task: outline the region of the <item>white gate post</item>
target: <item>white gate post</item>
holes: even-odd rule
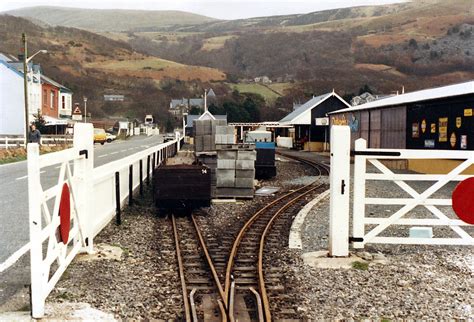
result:
[[[330,146],[331,150],[330,192],[330,217],[329,250],[329,255],[332,256],[344,257],[349,255],[349,206],[350,184],[350,128],[347,126],[331,126],[331,139]]]
[[[41,240],[41,235],[42,225],[40,191],[41,191],[40,180],[39,145],[36,143],[27,144],[28,189],[29,215],[30,255],[31,293],[31,313],[33,318],[42,318],[44,315],[44,306],[45,304],[43,292],[44,288],[44,271],[42,263],[43,261],[43,246]]]
[[[73,145],[78,157],[80,154],[84,155],[84,159],[76,159],[74,162],[74,181],[77,194],[77,215],[82,225],[83,233],[87,247],[86,251],[90,253],[93,252],[93,247],[94,227],[91,225],[95,222],[94,217],[93,208],[90,203],[92,202],[93,188],[92,175],[94,159],[93,126],[91,123],[76,123],[74,127],[74,132]]]
[[[366,158],[362,156],[358,156],[356,153],[354,164],[354,173],[353,216],[353,238],[363,238],[365,234],[364,224],[365,212],[365,195],[366,185],[365,181],[366,167]],[[355,151],[361,151],[367,149],[367,143],[365,139],[361,138],[355,141]],[[354,248],[364,248],[364,242],[354,242],[353,245]]]

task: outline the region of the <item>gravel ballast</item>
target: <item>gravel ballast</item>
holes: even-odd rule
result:
[[[304,264],[301,254],[328,249],[329,201],[325,199],[310,211],[303,226],[303,251],[283,247],[272,252],[271,265],[283,269],[282,282],[285,286],[285,292],[295,305],[299,318],[303,320],[312,319],[473,319],[473,270],[472,247],[371,245],[360,251],[351,250],[360,257],[360,265],[349,269],[328,269],[314,268]],[[121,247],[123,252],[120,260],[109,259],[89,261],[75,260],[65,273],[47,302],[87,302],[94,308],[111,313],[117,318],[178,320],[182,318],[182,298],[169,219],[158,217],[152,204],[150,191],[146,191],[145,198],[137,200],[137,204],[125,210],[123,214],[124,223],[120,227],[111,222],[95,239],[95,243]],[[269,202],[285,191],[298,188],[315,174],[308,166],[279,157],[281,161],[276,162],[278,174],[276,178],[259,182],[259,186],[276,186],[282,189],[276,196],[257,197],[252,200],[239,200],[235,202],[214,204],[205,215],[199,216],[199,223],[206,238],[219,236]],[[381,184],[368,186],[369,193],[377,191],[392,195],[395,191],[393,187]],[[370,212],[393,213],[394,209],[375,209]],[[403,235],[404,231],[396,230],[390,233]]]
[[[367,261],[368,265],[349,270],[309,268],[298,259],[297,264],[289,266],[289,275],[294,277],[293,282],[299,285],[302,292],[302,310],[305,318],[317,319],[321,318],[354,319],[370,318],[375,319],[474,319],[474,270],[473,247],[469,246],[394,245],[368,244],[363,250],[350,250]],[[329,226],[329,197],[313,208],[306,218],[303,233],[303,252],[310,252],[328,250]],[[407,198],[406,194],[393,184],[385,181],[370,181],[367,185],[367,197],[398,197]],[[401,207],[378,205],[367,207],[367,215],[387,217]],[[383,236],[408,236],[408,226],[395,226],[386,230]],[[429,213],[423,207],[417,207],[404,218],[430,218]],[[433,229],[434,237],[454,237],[453,232],[448,228]],[[449,198],[454,185],[450,184],[435,194],[434,198]],[[416,191],[421,192],[433,183],[424,182],[409,183]],[[442,209],[451,218],[456,218],[451,209]],[[292,252],[283,256],[299,258],[299,254]],[[472,235],[473,226],[464,228]],[[377,264],[377,259],[381,259],[386,264]]]

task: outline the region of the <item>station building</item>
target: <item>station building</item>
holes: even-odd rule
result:
[[[333,91],[319,96],[314,97],[302,105],[298,107],[292,112],[278,122],[283,127],[293,127],[294,133],[283,134],[283,136],[293,136],[296,147],[311,151],[321,151],[326,150],[327,142],[329,142],[329,124],[328,113],[342,109],[345,109],[351,106],[346,101]]]
[[[367,147],[372,148],[411,149],[462,150],[474,150],[474,81],[462,83],[412,92],[398,95],[328,113],[331,125],[348,125],[351,130],[352,147],[354,147],[354,141],[360,138],[367,140]],[[420,172],[445,171],[453,163],[448,160],[441,162],[431,162],[411,160],[406,168]]]

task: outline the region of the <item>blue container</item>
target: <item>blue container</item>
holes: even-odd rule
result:
[[[275,143],[273,142],[256,142],[256,149],[275,149]]]

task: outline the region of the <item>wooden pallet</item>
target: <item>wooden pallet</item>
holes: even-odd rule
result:
[[[255,148],[255,144],[246,144],[240,143],[238,144],[216,144],[216,150],[254,150]]]

